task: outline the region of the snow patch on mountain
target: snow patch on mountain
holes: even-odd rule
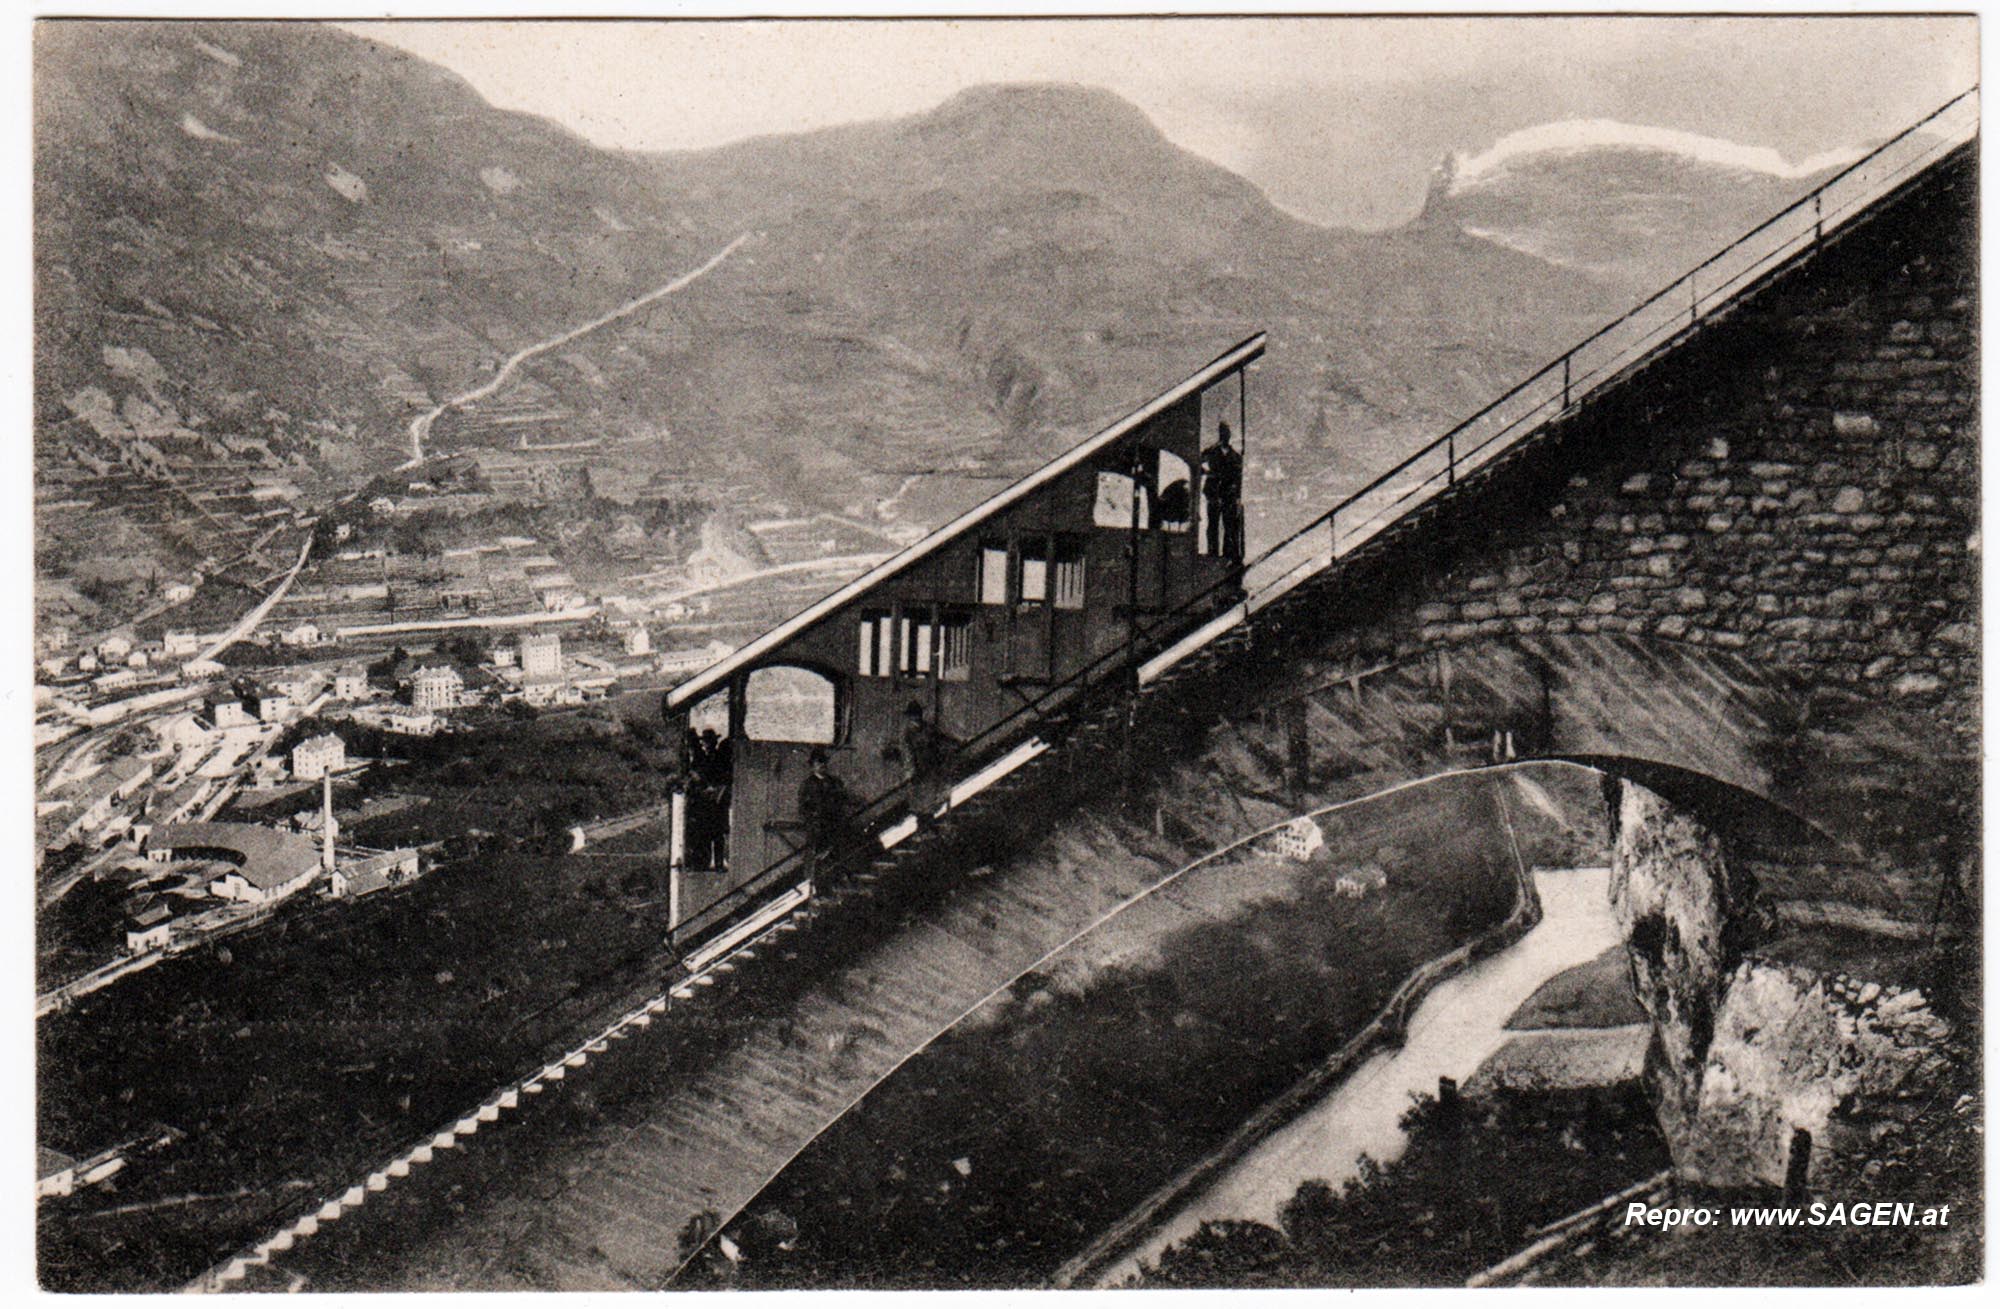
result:
[[[180,120],[180,128],[187,135],[196,139],[229,143],[240,143],[239,139],[209,127],[192,113],[184,113]]]
[[[1672,154],[1715,166],[1786,179],[1803,178],[1853,162],[1865,152],[1858,146],[1819,152],[1794,163],[1775,150],[1674,129],[1602,119],[1577,119],[1548,123],[1510,133],[1479,153],[1454,153],[1447,163],[1453,193],[1503,172],[1516,160],[1552,154],[1571,154],[1604,149],[1644,150]]]
[[[350,202],[358,204],[367,201],[368,187],[363,179],[337,162],[329,163],[323,178],[326,184]]]
[[[219,63],[231,68],[239,68],[242,62],[241,57],[226,49],[195,37],[193,43],[200,52]]]

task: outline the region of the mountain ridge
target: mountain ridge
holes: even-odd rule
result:
[[[262,444],[311,503],[357,485],[406,458],[410,420],[493,376],[504,360],[680,276],[744,230],[757,235],[734,259],[684,291],[526,363],[499,393],[441,414],[427,435],[430,452],[583,447],[599,493],[626,498],[668,485],[751,504],[859,511],[889,503],[904,529],[940,521],[1257,328],[1272,332],[1251,450],[1280,481],[1255,483],[1253,498],[1294,517],[1466,412],[1578,334],[1611,304],[1600,279],[1439,223],[1380,234],[1321,228],[1283,213],[1248,181],[1170,142],[1141,110],[1106,90],[1054,84],[978,86],[914,116],[660,156],[601,151],[546,120],[491,108],[457,75],[343,32],[311,24],[75,24],[37,36],[37,470],[51,492],[79,461],[132,461],[139,446],[171,456],[218,435]],[[49,575],[97,576],[131,603],[135,571],[98,560],[87,544],[132,515],[109,504],[37,522]],[[160,548],[145,568],[183,568],[208,547]]]

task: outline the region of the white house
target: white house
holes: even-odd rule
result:
[[[382,716],[382,725],[387,730],[406,735],[429,736],[435,734],[438,728],[438,718],[431,712],[397,707],[387,710]]]
[[[291,755],[292,776],[301,780],[315,780],[346,767],[346,751],[344,741],[332,732],[303,740],[295,746]]]
[[[455,669],[449,666],[427,666],[417,669],[412,678],[412,706],[418,710],[432,712],[457,708],[464,681]]]
[[[169,605],[181,604],[193,598],[196,588],[188,582],[177,581],[169,583],[162,589],[162,599]]]
[[[561,675],[563,668],[560,637],[553,633],[535,633],[522,636],[519,642],[519,663],[524,676],[530,678],[556,677]]]
[[[692,673],[702,669],[731,653],[735,648],[720,640],[711,640],[707,645],[664,651],[657,657],[656,666],[659,672],[670,675]]]
[[[112,635],[99,642],[96,648],[96,652],[100,659],[108,663],[115,662],[123,662],[131,653],[134,643],[128,638],[121,635]]]
[[[524,680],[521,689],[521,698],[528,704],[540,707],[557,704],[580,704],[582,700],[582,690],[563,678],[537,678]]]
[[[291,698],[281,693],[265,692],[258,695],[256,703],[256,715],[259,721],[267,723],[280,722],[289,715],[292,707]]]
[[[401,848],[369,854],[340,863],[329,877],[330,894],[337,898],[360,896],[414,879],[420,875],[419,853],[414,849]]]
[[[322,639],[320,629],[313,623],[303,622],[285,631],[282,636],[283,643],[288,646],[305,647],[318,645]]]
[[[627,656],[651,654],[650,636],[647,629],[641,624],[622,630],[623,651]]]
[[[210,703],[210,718],[217,730],[227,730],[250,726],[255,720],[242,701],[232,696]]]
[[[1334,889],[1337,895],[1348,898],[1360,898],[1386,887],[1388,880],[1386,872],[1376,864],[1370,864],[1344,872],[1336,881]]]
[[[202,746],[209,743],[212,734],[202,726],[194,713],[182,712],[158,721],[151,725],[151,732],[163,747],[179,750]]]
[[[335,675],[333,691],[335,698],[342,700],[358,700],[367,698],[369,694],[368,674],[364,669],[357,667],[340,668]]]
[[[163,641],[164,652],[169,655],[185,655],[194,653],[199,647],[200,641],[198,634],[184,631],[169,631],[164,634]]]
[[[171,911],[166,904],[154,902],[133,915],[128,922],[126,932],[126,945],[128,953],[135,956],[168,946],[172,934]]]

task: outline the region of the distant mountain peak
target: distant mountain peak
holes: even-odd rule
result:
[[[915,116],[913,122],[920,133],[980,135],[1057,141],[1082,134],[1127,148],[1166,146],[1169,141],[1154,122],[1136,105],[1107,88],[1071,83],[1035,82],[981,84],[958,92],[933,109]]]
[[[1448,190],[1453,194],[1500,174],[1521,161],[1599,151],[1641,152],[1666,155],[1719,168],[1787,180],[1800,179],[1851,163],[1865,152],[1858,146],[1821,152],[1793,162],[1773,148],[1750,145],[1682,130],[1603,119],[1571,119],[1537,125],[1507,134],[1483,151],[1453,153],[1442,165]]]

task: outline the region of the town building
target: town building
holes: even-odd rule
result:
[[[354,898],[416,879],[420,874],[420,858],[416,849],[400,848],[395,850],[373,852],[339,862],[329,879],[330,894],[336,898]]]
[[[623,651],[627,656],[645,655],[651,652],[650,632],[642,625],[636,625],[623,630],[622,635]]]
[[[167,631],[163,637],[163,649],[166,654],[175,656],[193,654],[199,647],[200,639],[197,633],[182,631]]]
[[[1370,864],[1342,873],[1335,883],[1334,889],[1337,894],[1345,898],[1361,898],[1386,887],[1388,880],[1386,872],[1378,865]]]
[[[182,581],[168,583],[162,590],[162,599],[166,604],[173,605],[182,604],[193,598],[196,587],[190,583]]]
[[[154,950],[164,949],[170,942],[172,933],[172,916],[170,907],[160,901],[154,901],[131,915],[127,923],[125,938],[128,953],[135,956]]]
[[[383,713],[380,721],[385,730],[405,735],[428,736],[435,734],[438,729],[439,721],[434,713],[409,708],[393,707]]]
[[[119,801],[129,798],[155,775],[155,766],[153,761],[124,757],[111,763],[89,778],[75,784],[64,796],[74,806],[70,817],[61,830],[56,844],[62,844],[82,832],[93,831],[105,825],[110,819]]]
[[[733,652],[734,647],[720,640],[712,640],[705,645],[664,651],[657,657],[656,666],[661,674],[684,676],[700,671]]]
[[[151,725],[150,730],[161,746],[172,750],[182,750],[207,746],[212,738],[211,732],[202,726],[196,715],[191,712],[181,712],[157,721]]]
[[[282,641],[286,646],[305,647],[318,645],[322,639],[320,629],[313,623],[303,622],[283,632]]]
[[[245,704],[238,698],[232,696],[212,701],[209,706],[209,716],[214,728],[222,731],[251,726],[255,720]]]
[[[157,862],[191,858],[214,859],[233,865],[228,872],[210,883],[207,891],[215,897],[250,905],[274,903],[308,886],[319,870],[320,852],[310,839],[275,828],[245,823],[179,823],[159,825],[149,835],[146,842],[147,859]]]
[[[420,711],[431,712],[447,711],[458,707],[463,686],[463,681],[456,669],[448,666],[435,665],[418,668],[411,681],[413,707]]]
[[[522,700],[531,705],[539,707],[580,704],[583,698],[581,688],[571,685],[568,680],[561,678],[533,678],[523,680],[520,695]]]
[[[272,691],[267,691],[259,694],[256,701],[256,716],[259,721],[266,723],[280,722],[289,716],[292,706],[292,702],[289,696]]]
[[[1274,852],[1284,857],[1303,862],[1309,860],[1313,854],[1324,846],[1324,834],[1316,822],[1309,816],[1301,816],[1282,827],[1274,835],[1273,842]]]
[[[112,635],[99,642],[96,647],[96,652],[99,658],[106,663],[121,663],[128,658],[133,648],[133,642],[127,637],[120,635]]]
[[[291,755],[291,767],[294,778],[301,780],[315,780],[346,767],[346,745],[340,737],[331,732],[300,741],[293,749]]]
[[[304,706],[308,704],[323,684],[321,675],[308,672],[289,675],[273,682],[271,689],[286,697],[295,705]]]
[[[524,676],[528,678],[556,677],[561,675],[563,668],[560,637],[553,633],[535,633],[522,636],[519,642],[519,663]]]
[[[336,699],[347,701],[365,699],[369,694],[369,682],[366,670],[359,667],[347,667],[339,670],[334,677],[333,694]]]

